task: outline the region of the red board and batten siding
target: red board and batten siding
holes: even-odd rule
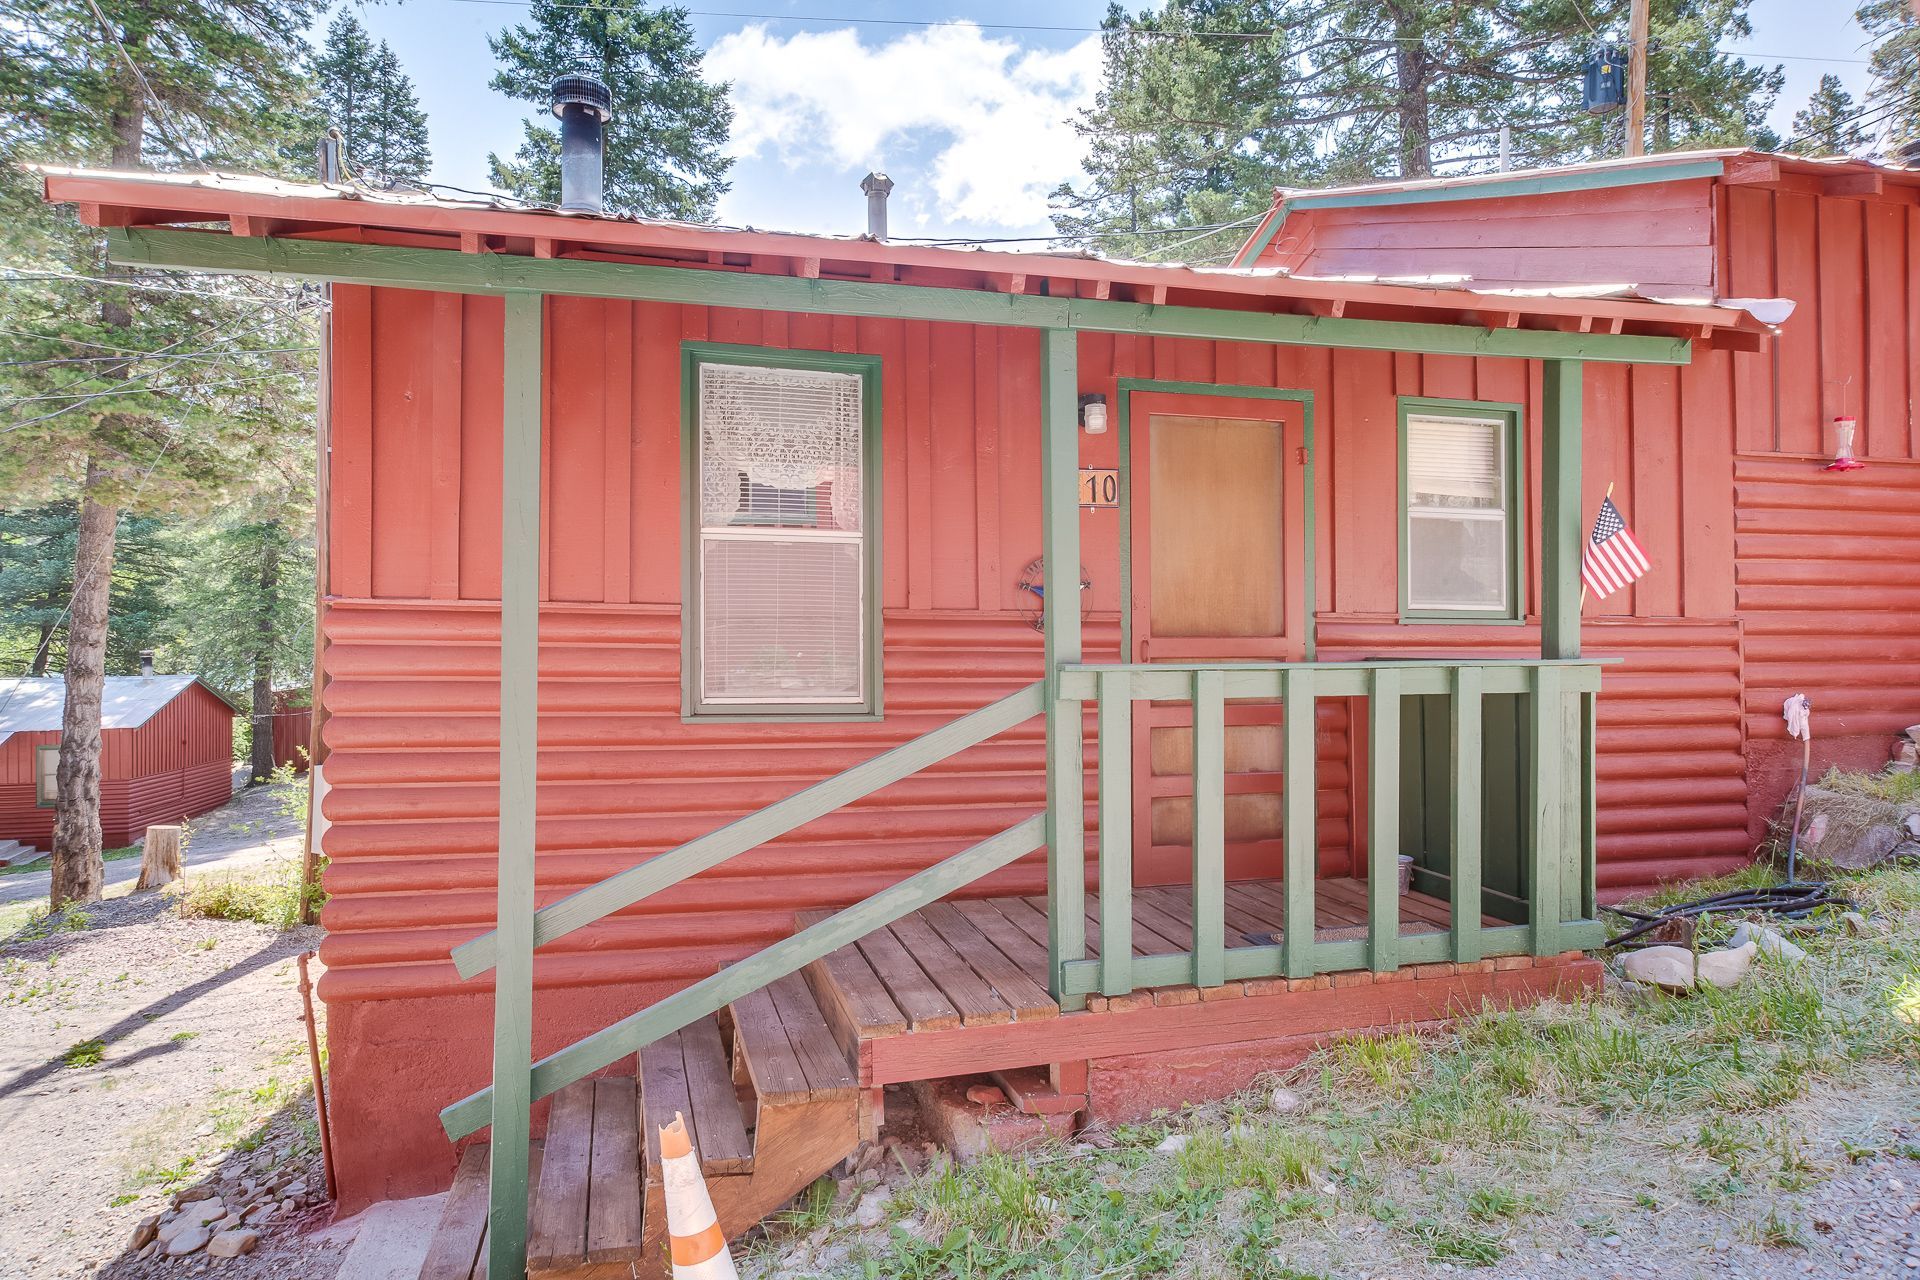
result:
[[[139,727],[104,730],[102,737],[101,819],[105,846],[120,847],[139,841],[148,825],[173,823],[220,806],[231,796],[232,709],[202,685],[192,684]],[[48,849],[54,810],[36,805],[32,767],[36,746],[58,746],[59,732],[16,732],[0,745],[0,839],[18,839]]]
[[[1479,287],[1592,281],[1641,284],[1652,294],[1699,299],[1713,295],[1713,227],[1707,178],[1680,181],[1526,196],[1292,211],[1259,262],[1311,276],[1465,274]],[[1630,261],[1632,274],[1620,274]]]
[[[1041,674],[1040,639],[1019,614],[1018,574],[1040,549],[1038,336],[1005,329],[556,298],[547,305],[538,883],[542,902],[696,836],[1018,687]],[[494,300],[336,287],[330,593],[324,607],[328,871],[322,992],[334,1022],[336,1115],[348,1201],[431,1189],[445,1177],[435,1109],[484,1081],[487,979],[459,983],[446,950],[492,923],[496,836],[500,304]],[[680,714],[681,343],[692,340],[873,353],[882,356],[882,539],[885,720],[842,724],[685,724]],[[1037,721],[541,951],[538,1049],[554,1048],[790,931],[794,909],[847,903],[1041,807],[1044,753]],[[1537,425],[1540,373],[1526,363],[1084,335],[1080,388],[1116,396],[1120,376],[1306,389],[1317,397],[1318,622],[1325,657],[1474,651],[1538,641],[1531,627],[1397,626],[1397,394],[1521,401]],[[1679,611],[1645,632],[1628,623],[1595,626],[1627,663],[1610,674],[1604,710],[1602,852],[1609,881],[1724,867],[1744,838],[1728,789],[1739,773],[1737,651],[1725,622],[1732,582],[1690,561],[1684,578],[1609,602],[1623,620]],[[1345,704],[1319,704],[1320,870],[1341,875],[1352,868],[1351,753]],[[1676,405],[1700,380],[1729,375],[1717,356],[1692,374],[1595,371],[1595,404],[1647,403],[1663,456],[1690,457]],[[1116,656],[1118,514],[1083,514],[1090,657]],[[1730,459],[1706,482],[1624,470],[1622,482],[1677,492],[1708,556],[1731,562]],[[1029,858],[972,889],[984,894],[1042,890],[1043,862]],[[1116,466],[1118,433],[1080,439],[1083,466]],[[1598,495],[1606,432],[1589,434],[1589,483]],[[1528,499],[1528,592],[1537,555],[1537,502]]]
[[[1829,763],[1875,768],[1886,759],[1889,734],[1920,719],[1920,644],[1910,626],[1920,595],[1920,334],[1920,208],[1907,187],[1867,196],[1819,195],[1808,185],[1689,180],[1613,190],[1364,209],[1297,210],[1260,261],[1309,272],[1467,272],[1479,283],[1637,282],[1656,292],[1674,275],[1670,251],[1712,233],[1704,261],[1689,255],[1683,279],[1697,281],[1703,261],[1721,297],[1790,298],[1797,307],[1767,351],[1709,355],[1685,370],[1588,368],[1585,488],[1589,519],[1606,482],[1655,561],[1654,572],[1617,600],[1587,614],[1654,620],[1677,613],[1729,627],[1742,715],[1730,721],[1715,713],[1710,754],[1725,767],[1723,737],[1737,733],[1746,761],[1748,841],[1757,841],[1798,775],[1800,752],[1785,739],[1780,703],[1794,692],[1808,693],[1815,707],[1815,774]],[[1833,417],[1854,415],[1864,472],[1827,473]],[[1499,255],[1511,247],[1539,248],[1543,237],[1581,250],[1550,257]],[[1601,777],[1621,733],[1654,734],[1648,722],[1601,735]],[[1602,857],[1608,852],[1608,792],[1602,781]],[[1726,775],[1673,771],[1673,782]],[[1625,863],[1601,869],[1603,884]]]

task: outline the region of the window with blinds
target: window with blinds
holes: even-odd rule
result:
[[[823,712],[871,707],[865,494],[865,381],[860,373],[702,361],[695,366],[698,544],[694,551],[698,628],[695,710]]]
[[[1405,430],[1404,605],[1407,611],[1511,616],[1515,589],[1513,581],[1509,457],[1512,418],[1504,414],[1482,417],[1413,412],[1407,416]]]

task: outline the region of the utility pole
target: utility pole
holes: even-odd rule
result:
[[[1648,44],[1649,38],[1649,0],[1631,0],[1625,156],[1632,157],[1644,154]]]

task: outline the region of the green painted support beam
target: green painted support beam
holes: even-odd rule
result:
[[[1131,675],[1121,669],[1101,672],[1098,711],[1098,782],[1101,993],[1108,995],[1126,995],[1134,989],[1132,970],[1133,801],[1132,700],[1126,690]]]
[[[559,259],[143,228],[113,228],[106,231],[111,259],[119,264],[442,291],[497,294],[513,290],[832,315],[869,316],[1151,336],[1490,357],[1560,359],[1675,365],[1691,361],[1689,339],[1396,321],[1003,294],[985,290],[805,278],[571,259]]]
[[[539,1099],[668,1035],[862,937],[932,903],[1042,847],[1045,821],[1037,814],[760,951],[537,1062],[532,1069],[532,1096]],[[444,1130],[455,1140],[489,1123],[492,1090],[482,1090],[445,1108],[440,1114]]]
[[[1549,360],[1543,368],[1541,563],[1541,655],[1548,659],[1574,659],[1580,656],[1580,619],[1583,596],[1581,580],[1582,538],[1583,533],[1581,464],[1583,388],[1582,366],[1578,361]]]
[[[1192,694],[1191,779],[1193,795],[1191,884],[1194,964],[1191,979],[1195,986],[1207,989],[1224,984],[1225,834],[1225,674],[1215,669],[1194,672]]]
[[[1283,721],[1283,881],[1284,903],[1282,943],[1286,977],[1306,977],[1315,972],[1315,883],[1317,875],[1317,733],[1315,669],[1309,666],[1288,666],[1282,677]]]
[[[580,890],[540,910],[534,917],[533,946],[543,945],[866,796],[1041,714],[1045,704],[1043,683],[1036,683],[701,837]],[[490,932],[453,949],[452,958],[462,978],[472,978],[495,965],[499,935]]]
[[[1400,905],[1398,889],[1400,844],[1401,736],[1402,699],[1399,670],[1390,668],[1372,671],[1368,707],[1368,967],[1376,972],[1391,972],[1398,968]]]
[[[1562,899],[1563,875],[1570,870],[1577,851],[1566,843],[1567,825],[1563,809],[1569,784],[1579,781],[1567,773],[1566,705],[1556,669],[1544,667],[1535,672],[1535,689],[1528,703],[1531,712],[1530,815],[1529,921],[1533,932],[1534,955],[1554,955],[1560,950],[1559,935],[1564,906]]]
[[[1483,765],[1481,672],[1475,667],[1463,666],[1454,670],[1451,704],[1451,801],[1450,864],[1451,959],[1459,963],[1482,960],[1482,783]]]
[[[1081,660],[1080,517],[1078,502],[1078,337],[1072,329],[1050,327],[1041,332],[1042,544],[1047,588],[1043,600],[1047,736],[1046,762],[1050,986],[1064,1009],[1084,1002],[1061,991],[1062,966],[1085,956],[1084,736],[1081,704],[1062,695],[1060,685],[1062,669]]]
[[[488,1275],[515,1280],[526,1275],[534,934],[538,663],[543,335],[543,297],[530,293],[511,293],[505,300],[502,477],[502,568],[499,826],[496,922],[499,958],[494,994],[493,1099],[486,1118],[491,1122]]]

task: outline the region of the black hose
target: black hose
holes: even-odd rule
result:
[[[1608,948],[1630,945],[1672,919],[1741,912],[1761,912],[1784,919],[1804,919],[1824,909],[1848,910],[1855,906],[1847,896],[1829,892],[1829,885],[1823,882],[1802,881],[1752,889],[1735,890],[1701,899],[1672,905],[1650,913],[1618,907],[1604,907],[1605,911],[1637,923],[1606,942]]]

